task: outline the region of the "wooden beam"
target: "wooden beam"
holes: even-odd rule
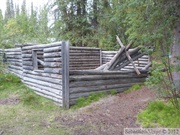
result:
[[[63,87],[62,85],[63,93],[63,107],[67,109],[68,109],[70,104],[69,103],[69,42],[67,42],[63,41],[62,44],[62,51],[61,49],[62,53],[62,83]]]

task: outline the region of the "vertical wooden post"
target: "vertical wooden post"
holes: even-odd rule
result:
[[[69,108],[69,42],[67,42],[63,41],[62,44],[62,51],[61,49],[62,53],[62,86],[63,96],[62,94],[63,98],[63,107],[67,109]]]
[[[102,55],[102,50],[100,48],[100,67],[102,64],[103,59],[102,61],[103,58]]]

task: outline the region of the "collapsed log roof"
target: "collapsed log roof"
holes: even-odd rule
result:
[[[126,66],[130,64],[131,64],[138,75],[141,74],[139,70],[136,66],[134,62],[135,61],[142,57],[142,56],[146,54],[142,54],[144,53],[140,52],[140,48],[138,47],[137,47],[133,49],[130,49],[131,45],[132,47],[132,42],[131,42],[126,46],[125,47],[118,36],[116,36],[117,40],[120,45],[120,47],[121,47],[110,61],[101,66],[95,69],[98,70],[120,70]],[[149,60],[148,62],[142,69],[142,70],[146,70],[151,66],[151,62]]]

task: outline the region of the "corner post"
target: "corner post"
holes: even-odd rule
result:
[[[62,92],[63,96],[62,94],[63,98],[62,96],[63,102],[63,107],[67,109],[69,108],[69,42],[67,41],[68,42],[63,41],[62,44],[62,51],[61,49],[62,53]]]

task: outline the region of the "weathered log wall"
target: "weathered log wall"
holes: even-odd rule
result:
[[[105,92],[109,92],[112,90],[117,90],[117,92],[120,92],[126,90],[130,87],[135,84],[143,83],[148,74],[147,71],[141,71],[141,73],[142,74],[138,75],[133,71],[101,71],[89,70],[85,70],[83,71],[70,71],[70,75],[69,79],[70,81],[69,85],[70,91],[70,103],[71,105],[75,103],[77,100],[79,98],[83,96],[85,97],[91,94],[92,93]]]
[[[98,48],[79,47],[70,47],[69,54],[70,55],[69,58],[69,66],[70,70],[83,70],[94,69],[100,66],[101,60],[101,50]]]
[[[23,70],[23,82],[29,87],[36,91],[36,93],[40,95],[48,98],[58,103],[58,105],[62,106],[62,79],[62,59],[61,54],[62,54],[61,50],[62,42],[57,43],[28,46],[23,46],[22,49],[22,56],[23,66],[22,64]],[[38,62],[41,61],[40,63]],[[42,63],[44,64],[39,64]]]
[[[10,49],[5,49],[4,51],[8,66],[8,70],[12,73],[20,77],[21,79],[22,77],[22,73],[23,75],[22,68],[22,61],[21,48],[14,48]]]

